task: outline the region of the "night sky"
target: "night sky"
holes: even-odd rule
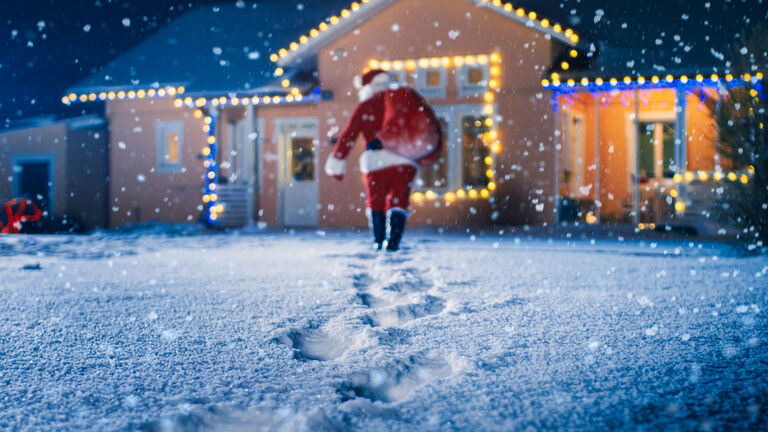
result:
[[[66,88],[91,74],[171,20],[193,7],[228,2],[205,0],[3,0],[0,12],[0,128],[12,125],[20,119],[52,114],[61,115],[78,113],[82,110],[99,110],[99,104],[78,104],[70,109],[62,105],[60,99]],[[700,56],[710,56],[712,52],[723,52],[742,30],[768,20],[768,0],[645,0],[634,2],[611,0],[521,0],[512,4],[536,10],[541,15],[574,27],[587,40],[609,40],[617,45],[652,49],[672,43],[673,38],[680,37],[694,47]],[[323,1],[319,0],[258,0],[263,1]]]

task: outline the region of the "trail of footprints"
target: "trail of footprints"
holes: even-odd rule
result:
[[[399,265],[409,261],[401,257],[359,254],[352,258],[370,260],[374,263],[368,270],[353,275],[354,299],[368,310],[360,317],[361,325],[384,329],[388,335],[406,332],[402,327],[417,319],[441,313],[446,308],[446,302],[441,298],[427,293],[434,287],[434,282],[428,278],[425,271]],[[362,397],[372,401],[393,402],[404,399],[416,388],[430,381],[448,376],[453,372],[451,366],[443,360],[423,354],[415,354],[403,359],[396,359],[381,367],[353,374],[339,386],[338,391],[344,400]],[[294,359],[307,361],[330,361],[342,356],[355,340],[339,340],[331,336],[320,326],[310,326],[302,329],[292,329],[277,338],[279,342],[293,348]],[[351,264],[351,268],[359,268],[358,264]]]

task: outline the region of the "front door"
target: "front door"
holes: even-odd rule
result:
[[[281,188],[280,192],[281,210],[281,219],[284,226],[311,227],[318,225],[318,167],[316,149],[318,141],[316,120],[310,119],[281,121],[278,125],[278,136],[281,152]]]
[[[24,197],[29,199],[35,203],[39,209],[50,214],[51,209],[50,207],[51,191],[52,185],[50,175],[51,170],[50,161],[30,161],[18,161],[15,166],[16,176],[16,182],[15,195],[18,197]]]
[[[589,197],[591,188],[586,186],[585,169],[585,124],[583,116],[576,114],[567,114],[567,127],[564,154],[564,179],[567,183],[571,197],[578,198],[584,198]]]

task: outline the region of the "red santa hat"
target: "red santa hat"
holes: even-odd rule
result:
[[[388,89],[394,82],[391,76],[385,71],[380,69],[374,69],[362,75],[355,76],[354,81],[355,88],[358,89],[359,101],[362,102],[368,99],[377,93]]]

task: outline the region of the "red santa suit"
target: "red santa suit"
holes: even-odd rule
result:
[[[429,164],[439,156],[441,141],[439,123],[432,109],[414,90],[406,87],[396,87],[387,72],[375,69],[355,79],[360,101],[325,165],[325,170],[328,175],[340,178],[345,174],[345,159],[355,144],[358,136],[362,134],[369,147],[360,158],[360,168],[366,179],[367,206],[370,211],[387,211],[398,210],[407,214],[412,183],[417,173],[419,164]]]

